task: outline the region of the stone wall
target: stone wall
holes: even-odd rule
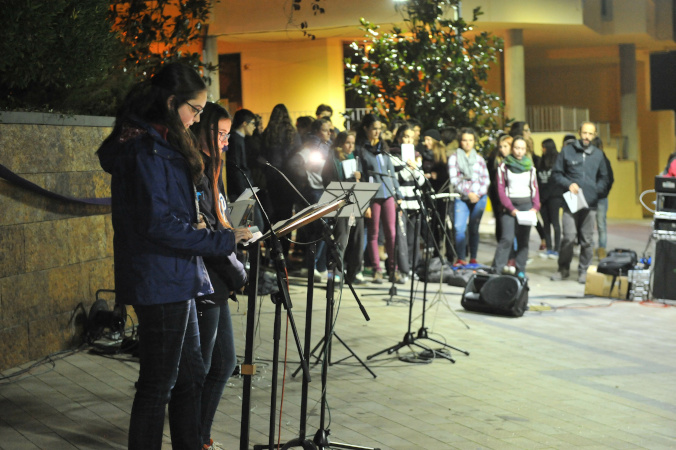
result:
[[[30,192],[0,178],[0,371],[77,345],[81,342],[84,311],[88,312],[98,289],[114,289],[112,230],[109,206],[91,206],[52,199]],[[112,127],[113,119],[26,113],[0,113],[0,164],[37,185],[56,193],[72,197],[106,197],[110,195],[109,176],[101,170],[95,152]]]

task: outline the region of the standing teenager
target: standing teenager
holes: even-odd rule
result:
[[[203,162],[189,126],[198,121],[206,103],[207,91],[204,82],[196,71],[186,65],[170,64],[165,66],[150,79],[135,86],[125,99],[117,114],[114,129],[98,151],[102,168],[111,175],[112,217],[114,237],[115,286],[117,301],[133,306],[138,319],[140,369],[131,414],[129,434],[129,449],[161,449],[165,410],[168,403],[171,439],[174,448],[197,449],[201,446],[199,425],[201,391],[204,375],[195,304],[195,296],[213,292],[201,255],[226,255],[232,252],[237,241],[250,238],[250,232],[236,233],[231,230],[211,231],[199,223],[195,185],[202,179]]]

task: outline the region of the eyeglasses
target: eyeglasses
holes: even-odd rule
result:
[[[195,118],[204,112],[204,109],[201,109],[194,106],[188,102],[186,101],[185,103],[189,106],[195,111],[195,115],[194,116]]]
[[[218,134],[218,139],[222,140],[223,141],[227,140],[230,136],[230,133],[223,132],[219,131]]]

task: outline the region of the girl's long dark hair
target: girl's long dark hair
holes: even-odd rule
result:
[[[221,119],[231,119],[230,115],[226,109],[219,105],[214,103],[208,102],[204,108],[204,112],[199,123],[195,123],[191,126],[191,130],[195,133],[198,143],[202,146],[202,150],[209,155],[211,162],[213,200],[217,218],[222,225],[226,228],[232,228],[221,212],[218,193],[218,181],[221,174],[222,160],[222,154],[218,139],[218,126]]]
[[[291,120],[288,110],[284,104],[277,104],[272,110],[268,124],[263,133],[263,142],[265,147],[268,151],[282,149],[287,151],[293,146],[296,132]]]
[[[542,142],[542,146],[544,150],[542,157],[540,159],[540,166],[537,170],[546,171],[552,169],[558,157],[558,151],[555,143],[553,139],[546,139]]]
[[[130,119],[136,118],[148,124],[158,125],[168,128],[167,139],[168,143],[183,155],[189,166],[193,182],[198,183],[201,179],[203,171],[203,164],[195,138],[191,131],[185,128],[178,112],[178,108],[207,89],[206,85],[198,73],[192,68],[186,65],[178,63],[173,63],[165,66],[150,79],[137,84],[128,94],[117,112],[115,126],[110,138],[118,138],[121,134],[123,127],[128,126]]]

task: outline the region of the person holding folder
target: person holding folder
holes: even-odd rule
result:
[[[497,190],[504,213],[500,215],[502,231],[493,262],[493,271],[499,273],[505,270],[515,236],[517,241],[516,260],[517,278],[524,279],[528,256],[529,238],[531,226],[537,221],[536,213],[540,208],[540,204],[536,171],[530,158],[526,155],[527,149],[527,141],[521,136],[517,136],[512,141],[511,152],[498,167],[497,176]]]

